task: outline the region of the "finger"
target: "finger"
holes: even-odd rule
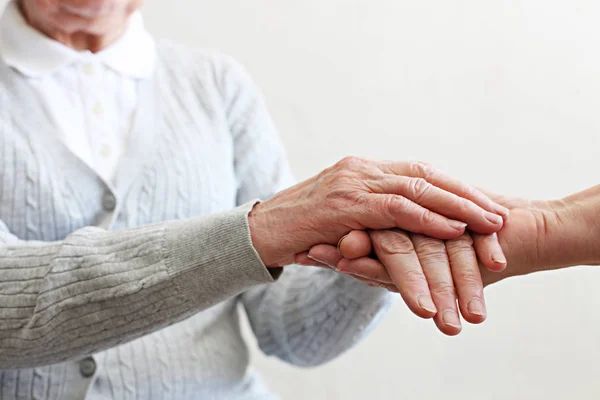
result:
[[[430,291],[438,312],[434,318],[435,323],[440,331],[447,335],[453,336],[459,334],[462,328],[458,311],[455,287],[445,244],[443,241],[417,234],[410,235],[412,240],[429,286]]]
[[[307,254],[301,253],[306,258],[300,259],[297,254],[295,262],[302,265],[313,265],[317,263],[324,265],[331,269],[336,270],[338,264],[343,258],[337,250],[335,246],[323,244],[321,244],[312,247]],[[302,263],[307,261],[309,264]]]
[[[367,257],[363,257],[351,260],[347,259],[342,259],[338,264],[338,271],[345,274],[351,274],[354,276],[358,276],[366,280],[395,285],[384,265],[379,261],[375,259]]]
[[[491,199],[479,190],[452,177],[426,163],[418,162],[383,163],[382,169],[386,169],[397,175],[409,176],[422,178],[434,185],[458,196],[469,200],[485,210],[499,215],[506,219],[509,214],[509,210]]]
[[[408,235],[404,232],[397,230],[378,230],[369,232],[377,257],[386,268],[392,280],[397,286],[404,301],[412,312],[418,316],[424,318],[432,318],[438,312],[431,297],[427,283],[412,243]]]
[[[305,266],[314,267],[318,267],[333,270],[337,269],[334,264],[330,264],[326,262],[321,260],[317,260],[309,256],[309,252],[304,252],[295,255],[294,264]]]
[[[445,217],[464,222],[468,224],[469,229],[479,233],[488,234],[499,231],[503,225],[503,221],[502,217],[496,214],[485,210],[473,202],[436,186],[422,178],[418,178],[401,176],[387,175],[387,177],[378,179],[374,185],[378,185],[380,192],[400,195],[425,208],[435,212]]]
[[[471,238],[467,233],[459,238],[447,241],[446,244],[446,250],[449,257],[454,285],[457,291],[459,306],[464,319],[471,323],[480,323],[484,321],[486,317],[486,311],[485,302],[483,294],[483,284],[476,255]]]
[[[310,250],[302,260],[297,258],[296,263],[301,263],[301,265],[312,265],[311,261],[314,265],[316,259],[320,263],[330,267],[335,266],[339,272],[346,274],[350,274],[361,277],[366,280],[374,281],[386,284],[393,284],[392,280],[383,264],[377,260],[367,257],[362,257],[350,260],[341,258],[335,246],[329,245],[317,245]],[[306,260],[307,264],[302,263]]]
[[[370,228],[377,229],[384,229],[397,227],[411,232],[420,233],[440,239],[452,239],[461,236],[465,231],[467,224],[462,222],[449,219],[417,204],[402,196],[390,194],[375,194],[371,196],[372,202],[367,204],[368,212],[368,218],[364,218],[364,224]],[[392,220],[393,225],[389,226]]]
[[[507,261],[499,242],[496,234],[488,235],[482,235],[471,233],[477,257],[480,263],[488,270],[494,272],[501,272],[507,267]]]
[[[344,258],[351,259],[368,256],[371,254],[372,248],[371,240],[367,232],[358,230],[352,231],[340,240],[338,244],[338,251]]]
[[[397,286],[394,284],[385,283],[374,281],[358,276],[354,276],[350,274],[349,276],[353,277],[355,279],[372,287],[383,288],[393,293],[399,293]]]

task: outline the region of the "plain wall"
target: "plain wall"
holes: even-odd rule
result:
[[[170,1],[148,0],[144,9],[148,26],[154,33],[198,46],[212,47],[233,55],[248,68],[265,93],[298,178],[306,178],[348,154],[398,160],[413,159],[428,161],[469,182],[504,193],[539,198],[556,198],[599,183],[600,117],[600,5],[599,1],[512,0],[361,0],[260,0]],[[417,320],[400,301],[380,327],[361,345],[322,368],[299,370],[254,352],[254,361],[273,389],[285,399],[454,399],[600,399],[600,272],[588,267],[505,281],[486,291],[490,318],[482,326],[466,326],[460,337],[448,338],[437,332],[432,322]]]
[[[234,56],[247,67],[264,92],[298,178],[306,178],[348,154],[396,160],[416,159],[428,161],[470,183],[508,194],[551,199],[597,184],[600,171],[598,156],[600,141],[600,2],[589,0],[478,0],[361,0],[188,0],[147,0],[144,11],[151,32],[193,45],[211,47]],[[437,332],[432,322],[419,320],[399,301],[376,331],[362,344],[328,365],[302,371],[253,351],[254,363],[274,390],[285,399],[458,399],[600,399],[600,272],[588,267],[509,280],[486,290],[489,320],[481,326],[466,326],[460,337],[448,338]]]

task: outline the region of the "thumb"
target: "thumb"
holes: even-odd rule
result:
[[[338,251],[345,259],[355,259],[363,257],[368,257],[372,251],[372,244],[370,236],[366,231],[354,230],[340,240],[338,244]]]

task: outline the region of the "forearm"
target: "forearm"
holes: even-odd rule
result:
[[[549,235],[550,239],[547,248],[554,248],[555,263],[550,263],[559,267],[579,265],[598,265],[600,261],[600,185],[572,195],[559,202],[564,206],[558,209],[557,213],[559,221]]]
[[[320,365],[338,356],[353,346],[366,336],[393,302],[395,296],[383,289],[370,287],[358,281],[324,269],[292,265],[286,267],[286,271],[276,284],[253,289],[243,295],[244,304],[260,347],[266,354],[274,356],[294,365],[305,367]]]
[[[493,283],[509,277],[582,265],[600,265],[600,185],[557,201],[545,202],[533,202],[527,206],[523,205],[513,209],[504,229],[498,233],[500,243],[508,261],[508,268],[500,274],[482,270],[483,279],[485,284]]]
[[[538,211],[538,235],[539,255],[533,272],[556,269],[580,265],[596,265],[600,259],[599,251],[600,247],[600,185],[551,203],[547,210]]]
[[[151,332],[178,321],[258,284],[273,280],[252,247],[247,222],[248,205],[224,214],[185,221],[168,222],[115,232],[108,232],[95,228],[88,228],[75,232],[60,242],[30,242],[17,240],[0,221],[0,369],[12,369],[50,364],[108,348]]]

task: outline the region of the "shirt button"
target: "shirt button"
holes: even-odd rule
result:
[[[106,144],[104,145],[103,145],[100,151],[100,155],[104,158],[106,159],[110,157],[112,152],[111,146],[110,146]]]
[[[110,192],[106,192],[103,197],[102,201],[102,205],[105,211],[113,211],[116,207],[116,200],[115,196],[111,193]]]
[[[93,106],[92,111],[93,113],[99,117],[103,115],[103,111],[104,111],[101,103],[99,102],[98,102]]]
[[[94,75],[94,66],[91,64],[87,63],[83,65],[83,71],[86,75],[90,76]]]
[[[82,376],[87,378],[93,376],[97,368],[95,360],[92,357],[88,357],[80,361],[80,372]]]

